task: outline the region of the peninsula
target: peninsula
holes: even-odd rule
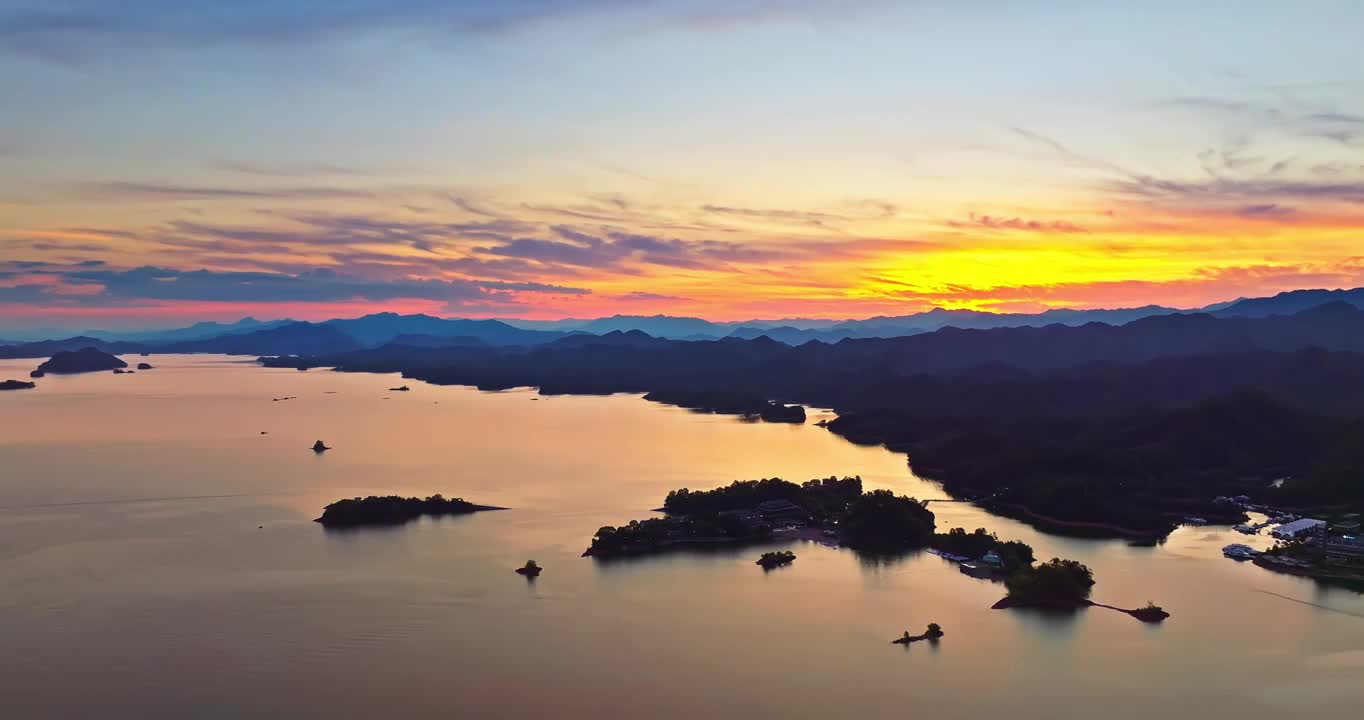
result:
[[[37,386],[35,383],[10,379],[0,382],[0,391],[11,390],[31,389]]]
[[[542,395],[632,393],[680,407],[798,422],[801,405],[828,408],[837,413],[826,429],[859,444],[882,445],[909,456],[917,475],[941,482],[946,493],[1050,532],[1154,542],[1189,515],[1228,525],[1245,520],[1240,508],[1215,504],[1215,497],[1246,495],[1254,502],[1297,507],[1364,506],[1364,486],[1337,480],[1359,474],[1364,458],[1354,453],[1364,382],[1364,311],[1341,301],[1264,317],[1230,316],[1220,311],[1150,316],[1128,323],[965,330],[951,327],[910,336],[787,345],[765,337],[690,341],[643,337],[563,339],[525,348],[483,346],[421,347],[394,344],[339,352],[261,358],[268,367],[335,367],[338,371],[398,373],[427,383],[468,385],[488,390],[535,386]]]

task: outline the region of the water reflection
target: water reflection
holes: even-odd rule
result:
[[[528,390],[493,393],[418,385],[392,402],[379,400],[398,377],[264,370],[239,359],[164,356],[153,373],[46,378],[38,390],[0,399],[0,690],[13,717],[344,717],[400,714],[406,717],[612,717],[627,713],[659,718],[885,716],[911,706],[918,714],[962,717],[1128,718],[1249,715],[1348,716],[1364,698],[1351,658],[1364,644],[1364,597],[1222,559],[1219,547],[1240,537],[1224,529],[1179,529],[1158,546],[1051,536],[963,503],[934,503],[939,527],[984,528],[1033,545],[1039,558],[1072,557],[1095,570],[1094,599],[1127,608],[1152,599],[1174,613],[1162,628],[1101,608],[1059,615],[1031,610],[990,610],[1003,591],[921,551],[875,557],[809,543],[771,543],[800,556],[790,568],[763,574],[753,563],[762,547],[717,548],[607,561],[579,557],[598,528],[649,516],[669,490],[775,476],[793,480],[859,474],[866,485],[922,498],[943,497],[939,487],[907,473],[906,458],[877,447],[852,445],[818,427],[744,423],[619,396],[532,401]],[[327,531],[311,520],[335,499],[388,493],[424,497],[437,493],[514,509],[347,532]],[[946,637],[887,656],[887,641],[928,621],[942,624]],[[546,569],[533,583],[512,572],[529,557]],[[337,449],[316,457],[307,447],[319,437]],[[0,360],[0,376],[26,366]]]

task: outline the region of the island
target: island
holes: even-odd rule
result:
[[[41,373],[66,374],[106,371],[127,368],[127,363],[115,356],[92,347],[86,347],[78,350],[56,352],[51,358],[40,365],[35,372]]]
[[[314,452],[320,454],[326,451],[332,449],[324,444],[323,440],[318,439],[311,448]]]
[[[537,564],[535,560],[528,560],[525,565],[515,570],[515,572],[524,576],[529,579],[533,579],[539,576],[543,569]]]
[[[1122,612],[1146,623],[1159,623],[1169,617],[1169,613],[1152,602],[1139,609],[1127,609],[1092,601],[1088,598],[1095,583],[1091,569],[1075,560],[1055,558],[1036,567],[1025,567],[1011,573],[1005,581],[1008,594],[993,605],[992,609],[1023,608],[1037,608],[1047,610],[1069,611],[1089,607],[1098,607]]]
[[[933,535],[934,515],[921,502],[882,489],[863,493],[861,477],[831,477],[798,484],[777,478],[734,482],[729,486],[698,492],[685,488],[669,492],[661,509],[667,516],[600,528],[583,556],[606,557],[647,553],[685,546],[752,543],[778,539],[802,539],[830,543],[835,539],[863,553],[890,554],[924,546]]]
[[[1091,569],[1076,560],[1054,558],[1035,567],[1022,568],[1011,573],[1005,581],[1007,595],[992,607],[999,609],[1018,607],[1031,607],[1064,610],[1086,607],[1091,604],[1088,598],[1095,581]]]
[[[137,370],[147,370],[154,369],[152,365],[146,362],[139,362],[136,367]]]
[[[404,385],[397,387],[389,388],[390,391],[402,392],[406,392],[410,391],[410,387]]]
[[[0,383],[0,391],[11,390],[31,389],[36,387],[36,383],[16,380],[7,380]]]
[[[891,644],[897,644],[908,645],[919,641],[926,640],[935,641],[945,635],[941,628],[937,623],[929,623],[925,632],[919,635],[912,635],[907,631],[904,632],[903,636],[892,641]]]
[[[322,516],[314,520],[327,528],[350,528],[366,526],[388,526],[405,524],[424,516],[448,516],[503,509],[499,507],[474,504],[461,498],[444,498],[440,493],[426,498],[391,496],[373,496],[344,499],[325,506]]]
[[[779,567],[791,564],[796,558],[795,552],[790,551],[777,551],[773,552],[766,552],[762,554],[755,564],[759,565],[765,570],[769,570]]]

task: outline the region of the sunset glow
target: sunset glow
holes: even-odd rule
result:
[[[936,307],[1007,311],[1158,304],[1186,307],[1304,287],[1364,286],[1364,85],[1355,71],[1360,5],[1323,3],[1321,8],[1238,5],[1234,13],[1155,2],[1133,11],[999,7],[983,16],[973,4],[853,2],[837,10],[807,2],[621,4],[587,0],[516,10],[466,4],[348,2],[338,18],[318,18],[292,3],[241,2],[230,22],[212,12],[161,13],[156,2],[114,17],[101,2],[86,1],[0,10],[0,93],[26,101],[0,108],[0,307],[7,327],[91,321],[140,325],[242,317],[317,319],[383,310],[469,317],[551,318],[664,313],[722,320],[794,316],[840,318],[906,314]],[[1193,30],[1211,22],[1238,25],[1212,39]],[[1305,32],[1314,42],[1280,49]]]

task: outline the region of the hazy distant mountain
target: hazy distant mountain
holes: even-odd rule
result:
[[[451,347],[487,347],[488,343],[476,337],[468,336],[438,336],[418,334],[408,334],[395,337],[386,344],[390,345],[401,346],[430,348]]]
[[[93,335],[109,341],[160,343],[205,339],[226,335],[252,332],[290,324],[296,321],[286,319],[267,321],[260,321],[250,317],[246,317],[234,323],[199,322],[184,328],[122,332],[89,331],[85,334]]]
[[[210,353],[264,355],[301,355],[342,352],[360,349],[363,344],[332,326],[303,322],[296,322],[285,325],[244,333],[233,333],[211,338],[170,343],[148,345],[154,352],[171,353]]]
[[[803,329],[790,326],[760,327],[762,326],[743,325],[734,329],[727,337],[739,339],[752,339],[764,336],[789,345],[799,345],[812,341],[831,343],[850,337],[859,336],[847,331],[827,329]],[[922,331],[909,331],[895,334],[900,335],[914,334]]]
[[[1262,317],[1290,314],[1337,301],[1364,308],[1364,288],[1349,290],[1298,290],[1266,298],[1245,298],[1209,306],[1201,310],[1182,310],[1156,305],[1133,308],[1081,310],[1055,309],[1037,313],[993,313],[969,310],[935,309],[915,314],[840,321],[801,319],[714,322],[695,317],[618,315],[595,319],[568,319],[552,321],[447,319],[426,315],[373,314],[355,318],[303,324],[331,327],[364,347],[378,347],[405,336],[407,344],[434,347],[471,344],[470,339],[493,347],[541,345],[577,333],[604,334],[637,330],[655,338],[696,341],[726,338],[752,339],[765,336],[791,346],[815,341],[832,344],[848,339],[909,337],[946,328],[977,329],[1040,327],[1051,325],[1080,326],[1095,322],[1118,326],[1151,317],[1204,312],[1221,317]],[[143,344],[157,346],[207,341],[300,324],[289,320],[260,321],[249,317],[234,323],[201,322],[184,328],[127,332],[90,331],[80,334],[86,342]],[[34,332],[5,331],[18,340],[0,353],[37,353],[38,347],[17,350]],[[219,343],[203,343],[194,347],[250,347],[253,340],[236,344],[225,340]],[[271,344],[283,336],[262,336]],[[62,338],[65,333],[53,332],[48,338]],[[70,341],[59,349],[76,349]],[[439,338],[461,339],[443,343]]]
[[[49,357],[59,352],[73,352],[89,347],[108,353],[121,354],[141,351],[142,347],[138,344],[119,342],[110,342],[90,336],[76,336],[63,339],[13,343],[0,347],[0,359],[43,358]]]
[[[402,335],[422,335],[432,337],[465,337],[476,338],[490,345],[502,346],[539,344],[563,337],[564,333],[560,332],[521,329],[498,320],[445,319],[422,314],[402,315],[391,313],[379,313],[352,319],[330,320],[320,324],[332,327],[353,338],[362,345],[372,347],[383,345]]]
[[[1326,290],[1318,289],[1289,291],[1267,298],[1246,298],[1235,301],[1214,311],[1217,316],[1265,317],[1273,315],[1288,315],[1333,302],[1344,302],[1354,306],[1364,308],[1364,287],[1347,290]]]
[[[557,349],[572,347],[648,347],[668,344],[667,340],[654,337],[640,330],[632,330],[626,331],[614,330],[601,335],[582,333],[567,336],[550,343],[549,347]]]

